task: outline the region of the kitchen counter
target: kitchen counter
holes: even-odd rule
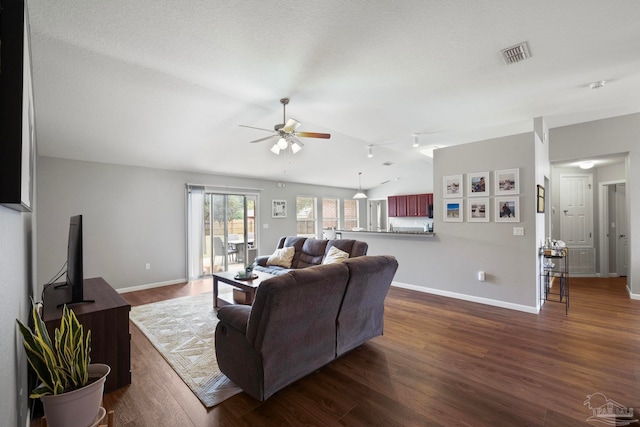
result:
[[[400,236],[423,237],[433,237],[435,234],[435,232],[413,231],[402,231],[404,230],[390,231],[382,230],[378,231],[362,230],[357,231],[353,230],[336,230],[336,235],[348,233],[373,234],[377,235]]]

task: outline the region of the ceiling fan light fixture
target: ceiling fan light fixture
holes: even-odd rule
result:
[[[279,155],[280,151],[280,149],[277,143],[274,143],[270,150],[271,152],[277,155]]]
[[[367,195],[362,191],[361,186],[361,176],[362,172],[359,172],[359,187],[358,191],[353,197],[353,199],[366,199],[367,197]]]
[[[287,148],[288,144],[287,140],[283,137],[282,137],[277,141],[277,145],[279,149],[283,150]]]
[[[291,145],[291,149],[293,153],[294,154],[295,154],[301,150],[303,148],[297,142],[293,142]]]

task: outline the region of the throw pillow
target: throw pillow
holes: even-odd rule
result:
[[[326,264],[339,263],[343,262],[345,259],[349,258],[349,253],[341,250],[334,246],[332,246],[329,250],[321,264]]]
[[[286,268],[291,268],[292,261],[295,253],[295,247],[285,247],[278,249],[269,257],[267,261],[267,265],[280,266]]]

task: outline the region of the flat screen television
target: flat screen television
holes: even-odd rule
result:
[[[67,254],[67,260],[66,283],[57,287],[67,287],[71,289],[71,300],[64,304],[70,305],[95,301],[91,300],[84,300],[83,259],[83,243],[82,220],[82,215],[77,215],[70,218]]]

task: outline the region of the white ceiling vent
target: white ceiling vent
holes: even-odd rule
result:
[[[519,62],[524,60],[530,57],[530,54],[527,42],[524,42],[517,45],[501,50],[502,57],[505,63],[508,64]]]

